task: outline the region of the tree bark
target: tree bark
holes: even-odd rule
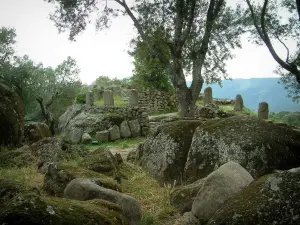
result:
[[[40,97],[36,97],[36,99],[38,102],[41,108],[42,113],[46,121],[46,123],[48,126],[53,137],[54,134],[55,136],[55,126],[54,126],[55,124],[52,114],[48,107],[52,104],[52,100],[51,98],[51,103],[50,105],[48,104],[45,105],[43,100],[44,99]]]

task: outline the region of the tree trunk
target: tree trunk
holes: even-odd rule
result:
[[[36,97],[36,99],[38,102],[41,108],[42,113],[46,121],[46,123],[48,126],[53,137],[55,134],[55,129],[54,127],[55,123],[51,112],[48,108],[44,103],[43,98],[39,97]]]
[[[179,101],[180,112],[180,116],[183,117],[193,117],[194,115],[195,106],[197,98],[195,98],[192,94],[192,93],[191,89],[187,88],[186,89],[178,90],[177,93]]]

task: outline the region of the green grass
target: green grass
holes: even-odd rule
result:
[[[118,95],[116,96],[114,96],[114,105],[117,106],[128,106],[128,102],[124,101],[122,97]],[[94,103],[96,106],[100,106],[104,105],[104,101],[103,98],[101,99],[94,102]]]
[[[123,149],[136,146],[138,144],[144,142],[145,138],[146,137],[138,137],[136,138],[125,139],[121,139],[111,142],[107,142],[101,143],[97,145],[93,145],[87,144],[89,145],[84,145],[87,149],[92,151],[100,147],[106,147],[110,148],[111,147]]]
[[[178,109],[176,108],[170,108],[165,110],[159,111],[154,111],[150,113],[150,116],[156,116],[165,114],[178,112]]]

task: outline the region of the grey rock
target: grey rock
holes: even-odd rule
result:
[[[120,131],[118,126],[116,125],[114,125],[114,126],[108,129],[109,133],[109,140],[113,141],[116,140],[120,139],[121,135],[120,137]]]
[[[128,122],[129,127],[132,135],[132,137],[137,137],[141,135],[141,130],[140,125],[138,120],[136,119],[137,120],[132,120]]]
[[[94,92],[90,91],[86,94],[86,105],[91,106],[95,105],[94,104]]]
[[[211,103],[213,103],[212,88],[210,87],[206,87],[208,88],[205,88],[204,92],[204,96],[203,101],[204,101],[204,105]]]
[[[109,139],[109,131],[107,130],[102,131],[96,132],[96,137],[97,141],[102,142],[107,142]]]
[[[258,117],[259,119],[263,119],[267,120],[268,119],[269,111],[269,107],[267,102],[262,102],[260,103],[259,104],[258,113]]]
[[[67,140],[68,140],[73,144],[77,144],[81,142],[81,139],[84,132],[82,132],[84,131],[78,128],[74,128],[68,133]]]
[[[84,144],[89,144],[93,141],[92,140],[91,136],[87,133],[83,133],[81,140],[81,143]]]
[[[90,179],[78,178],[71,181],[67,186],[64,191],[65,197],[71,199],[84,201],[94,199],[101,199],[112,202],[116,204],[120,205],[123,210],[125,215],[128,219],[130,225],[139,225],[141,218],[141,211],[139,202],[132,197],[128,195],[109,189],[104,188],[99,186]]]
[[[243,101],[243,99],[241,95],[239,93],[237,96],[236,94],[236,99],[234,109],[236,111],[242,111],[244,106]]]
[[[175,225],[201,225],[198,219],[194,216],[192,212],[188,212],[184,213],[182,217],[178,219],[175,223]]]
[[[300,170],[295,169],[293,170],[267,175],[259,178],[253,182],[239,193],[225,203],[212,217],[208,223],[208,225],[219,224],[226,225],[230,225],[234,224],[238,225],[249,224],[263,225],[270,224],[299,224],[300,220],[300,191],[299,187],[300,179]]]
[[[127,121],[126,120],[124,121],[120,124],[120,134],[122,138],[130,138],[131,136],[131,132]]]
[[[212,173],[206,178],[195,199],[192,206],[192,213],[202,222],[206,223],[217,210],[229,199],[239,192],[245,187],[250,184],[253,180],[252,176],[242,167],[238,164],[231,161],[222,166],[218,169]]]
[[[110,106],[114,106],[114,101],[113,92],[109,90],[105,90],[103,94],[104,104],[105,105]]]
[[[132,107],[137,106],[138,106],[138,94],[137,90],[133,89],[131,91],[130,89],[129,98],[128,105]]]

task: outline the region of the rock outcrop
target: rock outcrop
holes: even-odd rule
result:
[[[52,137],[51,132],[49,128],[45,123],[35,122],[32,122],[24,124],[24,137],[26,142],[29,143],[33,143],[38,141],[46,137]]]
[[[238,225],[249,224],[263,225],[270,224],[300,224],[300,191],[299,187],[300,179],[300,168],[282,172],[268,175],[259,178],[253,182],[247,187],[223,205],[213,216],[208,223],[208,225],[230,225],[234,224]]]
[[[9,145],[13,146],[20,145],[22,141],[24,132],[23,109],[23,104],[20,98],[17,93],[5,85],[0,83],[0,145]]]

